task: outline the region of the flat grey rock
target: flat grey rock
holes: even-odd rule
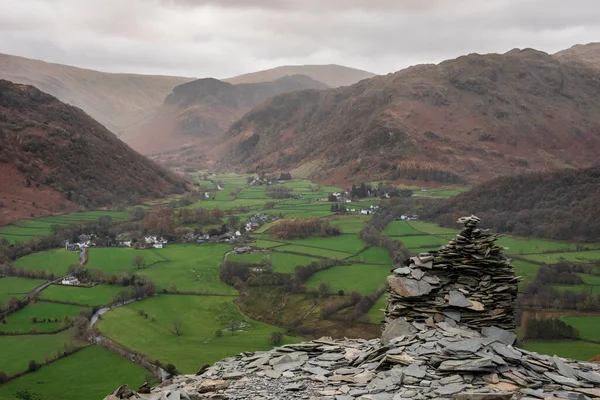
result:
[[[481,340],[477,339],[465,339],[465,340],[454,342],[450,342],[445,348],[446,351],[453,353],[457,353],[461,352],[466,353],[474,353],[478,351],[481,347]]]
[[[381,339],[384,344],[388,344],[391,340],[397,337],[413,334],[417,332],[417,330],[413,325],[406,321],[402,319],[397,319],[387,324],[382,334]]]
[[[443,396],[453,395],[462,391],[466,388],[466,386],[462,384],[453,383],[441,387],[436,389],[435,392],[437,394]]]
[[[452,371],[475,372],[488,372],[497,365],[489,358],[482,358],[480,359],[454,360],[447,360],[442,362],[438,368],[438,370],[443,371]]]
[[[498,341],[507,345],[513,345],[516,339],[516,334],[500,328],[493,326],[483,327],[482,332],[483,336],[494,340]]]
[[[411,364],[403,370],[404,375],[416,378],[424,378],[426,374],[425,370],[423,370],[419,365],[412,363],[414,364]]]
[[[463,294],[457,291],[450,291],[449,294],[449,305],[455,307],[470,307],[472,306],[472,302],[467,299]]]

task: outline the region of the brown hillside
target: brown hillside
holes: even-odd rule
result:
[[[311,88],[323,89],[327,86],[306,76],[296,75],[281,78],[273,82],[238,84],[234,85],[211,78],[197,80],[177,86],[165,100],[164,104],[152,118],[133,127],[125,132],[121,138],[142,154],[173,152],[158,158],[164,161],[172,157],[181,162],[183,157],[180,151],[183,146],[189,153],[196,154],[203,149],[209,149],[220,139],[232,123],[254,107],[274,95]]]
[[[103,126],[79,109],[65,104],[31,86],[0,80],[0,172],[2,177],[0,189],[0,224],[19,218],[72,210],[79,205],[90,208],[135,202],[144,197],[153,197],[184,190],[184,185],[178,178],[134,151]]]
[[[349,87],[321,91],[311,90],[276,96],[248,113],[231,127],[227,144],[220,149],[223,164],[244,169],[290,170],[296,168],[312,178],[336,182],[387,179],[414,179],[443,182],[479,182],[498,175],[536,170],[588,166],[595,162],[600,151],[600,74],[578,64],[562,63],[545,53],[528,49],[511,51],[505,54],[469,55],[435,65],[419,65],[391,74],[364,80]]]
[[[600,42],[595,43],[573,45],[572,47],[554,54],[554,56],[561,61],[580,62],[595,68],[600,69]]]
[[[274,81],[285,76],[298,75],[305,75],[317,81],[322,82],[331,87],[338,87],[351,85],[361,80],[373,77],[375,74],[366,71],[332,64],[330,65],[309,65],[287,66],[282,66],[267,70],[250,73],[237,76],[223,80],[232,84],[247,83],[253,83]]]
[[[113,132],[120,133],[123,129],[152,115],[162,104],[165,98],[176,85],[192,80],[192,78],[130,74],[107,73],[9,55],[0,54],[0,79],[5,79],[17,83],[32,85],[43,91],[56,97],[63,102],[76,106],[82,109]]]

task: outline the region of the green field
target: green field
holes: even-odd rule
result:
[[[33,253],[15,260],[14,264],[31,270],[41,270],[48,271],[55,274],[57,276],[65,275],[70,265],[75,264],[79,262],[80,253],[75,251],[67,251],[63,249],[56,249],[37,253]]]
[[[311,247],[294,245],[286,245],[282,247],[277,247],[278,252],[279,251],[297,253],[304,255],[314,256],[323,258],[342,259],[349,257],[351,254],[344,252],[342,252],[320,248]]]
[[[12,277],[0,277],[0,303],[8,303],[11,298],[14,297],[20,299],[24,297],[32,290],[47,281],[36,279],[32,279]]]
[[[129,211],[106,211],[100,210],[98,211],[89,211],[42,217],[35,219],[27,219],[19,220],[12,224],[0,227],[0,238],[6,239],[11,244],[24,241],[51,235],[51,225],[64,225],[75,222],[82,221],[96,220],[102,216],[110,216],[114,219],[119,220],[126,220],[129,215]]]
[[[367,314],[367,316],[371,323],[380,324],[384,319],[384,311],[381,311],[387,308],[387,298],[384,292],[384,294],[378,298]]]
[[[331,225],[336,227],[340,229],[342,233],[353,233],[358,234],[366,225],[370,217],[366,216],[353,215],[348,217],[334,218],[330,219]]]
[[[565,260],[575,262],[588,262],[598,260],[600,260],[600,250],[592,250],[590,251],[580,251],[560,253],[532,254],[523,255],[526,258],[534,261],[547,263],[551,264],[556,263],[564,259]]]
[[[85,266],[89,269],[101,270],[108,274],[118,274],[122,272],[134,272],[138,271],[136,266],[132,265],[132,260],[134,257],[141,256],[145,258],[146,266],[153,264],[160,261],[164,261],[164,258],[160,256],[157,252],[152,249],[144,250],[136,250],[132,248],[90,248],[88,251],[88,260]],[[153,268],[154,266],[148,267]]]
[[[396,236],[400,236],[417,235],[422,233],[416,230],[412,225],[405,221],[393,221],[387,224],[383,231],[384,234],[391,237]]]
[[[29,361],[34,360],[39,363],[44,362],[46,357],[51,355],[57,351],[61,353],[64,351],[64,345],[71,340],[69,331],[64,331],[56,334],[5,336],[0,336],[0,352],[1,356],[0,371],[4,372],[9,376],[27,369]]]
[[[332,250],[347,253],[349,257],[367,246],[357,235],[348,234],[350,235],[341,235],[330,237],[312,237],[304,239],[290,240],[279,240],[282,242],[288,243],[292,245],[307,247],[311,247],[317,249],[321,249]]]
[[[449,241],[443,237],[428,235],[422,236],[409,236],[399,237],[393,238],[401,241],[406,247],[416,253],[425,251],[429,249],[439,249],[442,245],[446,245]]]
[[[308,265],[312,262],[319,259],[310,257],[280,252],[275,252],[270,253],[260,252],[245,254],[232,254],[228,256],[227,261],[233,261],[255,263],[259,263],[263,260],[269,258],[271,259],[271,264],[274,272],[290,274],[294,273],[295,267],[301,265]]]
[[[285,245],[285,243],[271,241],[269,240],[260,239],[256,239],[251,245],[256,247],[268,249],[268,248],[272,248]]]
[[[205,363],[212,363],[224,357],[247,351],[265,350],[273,347],[269,342],[270,333],[281,329],[256,321],[248,320],[229,297],[209,296],[164,295],[148,299],[115,309],[105,314],[98,325],[100,331],[125,346],[146,355],[151,360],[159,359],[164,363],[172,363],[183,373],[192,373]],[[225,328],[231,320],[238,321],[246,321],[248,326],[244,327],[242,332],[224,332],[222,337],[217,337],[216,331]],[[183,332],[181,336],[177,336],[172,333],[174,317],[180,318],[183,324]],[[142,318],[137,310],[143,310],[156,320]],[[286,338],[286,342],[301,340],[294,338]]]
[[[515,275],[523,277],[519,283],[519,288],[523,289],[536,278],[537,272],[540,267],[540,265],[535,264],[520,260],[513,260],[512,263],[514,265]]]
[[[571,358],[579,360],[586,361],[592,358],[600,353],[600,344],[591,343],[583,341],[528,341],[522,345],[527,350],[549,355],[551,356],[556,355],[567,358]]]
[[[600,342],[600,327],[599,320],[597,316],[584,316],[582,317],[561,317],[560,319],[566,323],[572,326],[578,330],[581,338],[588,340],[596,341]]]
[[[349,261],[354,261],[369,264],[385,264],[391,267],[392,261],[386,249],[379,247],[372,246],[364,251],[349,259]]]
[[[77,287],[62,285],[52,285],[40,293],[40,299],[45,300],[52,300],[94,306],[106,305],[112,303],[116,294],[123,290],[127,291],[128,289],[121,286],[99,285],[90,288],[82,287]]]
[[[37,332],[46,332],[58,330],[63,326],[62,322],[64,317],[75,317],[82,311],[81,307],[69,305],[58,304],[43,302],[38,302],[28,305],[24,308],[5,317],[6,323],[0,324],[0,332],[13,333],[26,333],[34,331]],[[37,323],[32,322],[32,318],[37,318]],[[59,322],[50,322],[49,319],[55,319]],[[46,323],[41,321],[46,319]]]
[[[137,389],[146,379],[148,372],[141,367],[109,351],[97,346],[90,346],[44,367],[37,371],[16,379],[0,386],[0,397],[4,400],[17,400],[16,393],[26,389],[32,393],[40,396],[39,398],[45,400],[59,400],[102,399],[122,384],[128,384],[130,389]]]
[[[373,293],[385,283],[390,270],[389,266],[381,265],[352,264],[352,265],[337,266],[318,272],[310,277],[305,283],[308,288],[313,290],[317,290],[321,282],[326,282],[330,284],[332,294],[342,290],[347,294],[356,291],[363,295],[368,295]]]
[[[162,249],[157,249],[155,252],[169,261],[162,262],[140,271],[140,275],[146,275],[153,279],[158,289],[168,289],[183,292],[192,292],[206,294],[219,294],[236,295],[237,291],[220,280],[219,269],[225,254],[232,249],[232,245],[220,244],[179,244],[175,245],[168,245]]]

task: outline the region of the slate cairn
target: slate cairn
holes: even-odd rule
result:
[[[437,251],[422,253],[405,261],[404,266],[393,270],[394,275],[388,277],[388,305],[385,316],[388,323],[402,317],[409,321],[425,322],[431,319],[436,322],[441,322],[448,318],[472,328],[477,329],[492,325],[507,329],[515,329],[516,316],[515,312],[518,278],[515,277],[513,267],[502,253],[503,248],[495,245],[498,235],[476,227],[481,220],[475,216],[458,219],[465,226],[454,239]]]
[[[407,399],[506,400],[564,399],[571,400],[600,399],[600,364],[570,360],[538,354],[514,347],[516,336],[510,328],[514,327],[513,304],[509,304],[516,294],[516,282],[510,264],[500,256],[500,249],[492,244],[497,237],[477,228],[478,219],[473,216],[459,220],[466,226],[457,237],[441,250],[412,258],[402,271],[394,270],[394,277],[402,278],[401,292],[390,288],[390,300],[396,303],[386,311],[387,325],[380,340],[322,338],[308,342],[285,345],[265,352],[245,352],[204,367],[194,375],[176,376],[151,389],[146,383],[137,392],[122,386],[104,400],[132,399],[169,400],[236,399],[276,400],[280,399],[341,400],[403,400]]]

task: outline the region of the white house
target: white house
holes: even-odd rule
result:
[[[161,242],[156,242],[152,244],[153,249],[154,248],[161,249],[163,248],[163,243]]]
[[[360,210],[360,214],[364,215],[368,215],[371,214],[370,210],[362,209]]]
[[[60,284],[67,285],[79,285],[80,283],[80,281],[75,277],[70,275],[65,277],[64,277]]]

